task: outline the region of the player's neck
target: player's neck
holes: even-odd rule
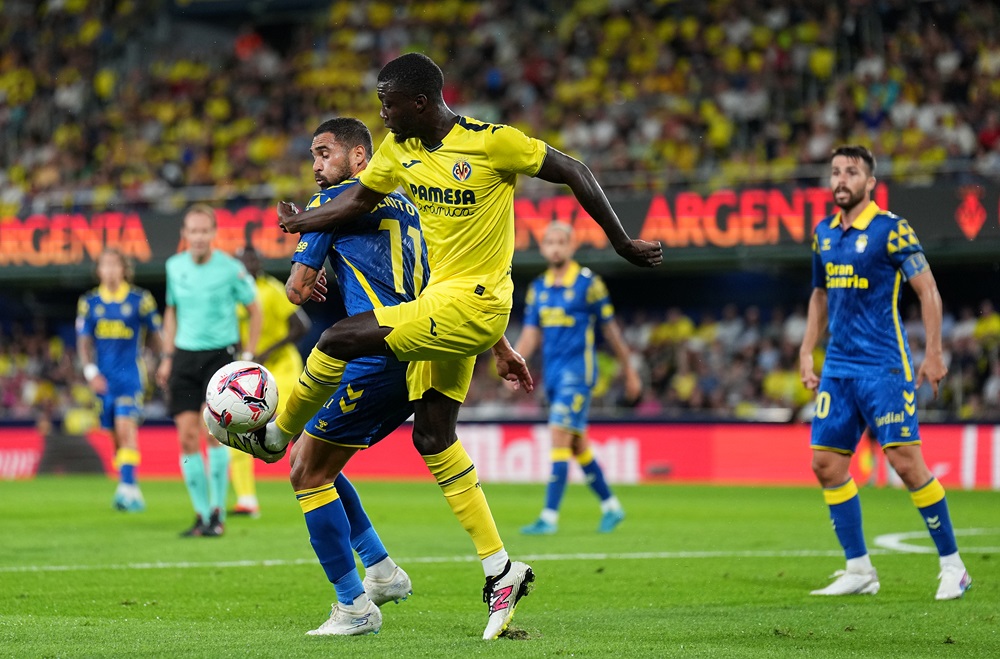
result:
[[[567,260],[558,265],[550,264],[549,270],[552,274],[554,281],[559,282],[563,281],[568,270],[571,261]]]
[[[841,209],[841,226],[845,231],[851,227],[853,223],[864,211],[870,203],[870,197],[865,197],[864,199],[854,206],[849,209]]]
[[[433,114],[428,123],[428,129],[425,134],[419,136],[425,147],[432,148],[440,144],[459,120],[459,116],[444,104],[433,110]]]

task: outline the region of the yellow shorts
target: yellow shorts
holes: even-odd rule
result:
[[[385,341],[400,361],[412,362],[406,372],[410,400],[419,400],[429,389],[434,389],[459,402],[463,402],[470,384],[476,357],[493,346],[503,335],[508,323],[509,313],[480,309],[481,300],[465,282],[444,282],[437,285],[432,284],[419,295],[417,299],[397,306],[376,308],[374,312],[379,325],[393,328]]]

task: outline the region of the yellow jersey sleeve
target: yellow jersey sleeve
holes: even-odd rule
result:
[[[510,126],[497,124],[490,127],[484,140],[484,145],[492,167],[498,172],[529,175],[533,176],[537,174],[544,161],[548,147],[546,143],[540,140],[529,137],[519,130]]]
[[[366,167],[358,177],[361,184],[374,191],[386,194],[393,192],[401,183],[396,173],[396,169],[400,166],[399,159],[395,154],[395,137],[390,133],[385,138]]]

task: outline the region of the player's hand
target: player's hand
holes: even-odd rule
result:
[[[156,382],[161,388],[165,390],[168,384],[172,365],[172,359],[167,358],[162,360],[161,360],[156,372]]]
[[[107,380],[103,375],[99,374],[92,378],[89,383],[90,388],[96,395],[104,395],[107,391]]]
[[[500,377],[511,384],[514,389],[522,388],[527,393],[532,392],[534,387],[533,380],[524,358],[518,353],[512,349],[495,355],[497,372]]]
[[[634,368],[627,368],[625,371],[625,400],[630,404],[637,403],[642,395],[642,382],[637,372]]]
[[[814,370],[814,361],[811,353],[807,355],[800,355],[800,378],[804,386],[808,389],[814,391],[818,388],[820,381]]]
[[[318,302],[326,302],[326,293],[328,292],[326,271],[325,268],[321,268],[314,283],[309,299]]]
[[[918,389],[925,379],[931,384],[933,392],[934,398],[937,398],[939,390],[939,383],[947,374],[948,370],[945,365],[941,353],[935,354],[928,353],[925,357],[924,361],[919,368],[915,385]]]
[[[653,242],[635,239],[620,248],[616,248],[618,254],[634,265],[641,267],[654,267],[662,264],[662,247],[659,241]]]
[[[277,205],[277,213],[279,221],[279,225],[285,233],[299,233],[293,227],[289,227],[288,223],[301,211],[293,202],[279,201]]]

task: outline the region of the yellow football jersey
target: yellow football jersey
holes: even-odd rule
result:
[[[261,333],[256,352],[261,354],[287,336],[288,328],[288,320],[299,308],[287,299],[284,286],[278,279],[263,273],[255,279],[263,318]],[[272,371],[286,366],[297,367],[296,376],[301,369],[301,357],[296,346],[291,344],[286,344],[271,354],[264,365]],[[242,305],[239,310],[241,342],[245,345],[248,339],[248,313]]]
[[[428,149],[416,138],[399,143],[391,133],[386,137],[359,178],[362,184],[375,191],[388,194],[400,185],[420,211],[422,231],[427,247],[432,284],[468,278],[471,289],[483,300],[482,309],[510,312],[513,288],[510,272],[514,248],[514,191],[517,174],[536,175],[547,153],[547,145],[509,126],[485,123],[465,117],[460,118],[440,144]]]

